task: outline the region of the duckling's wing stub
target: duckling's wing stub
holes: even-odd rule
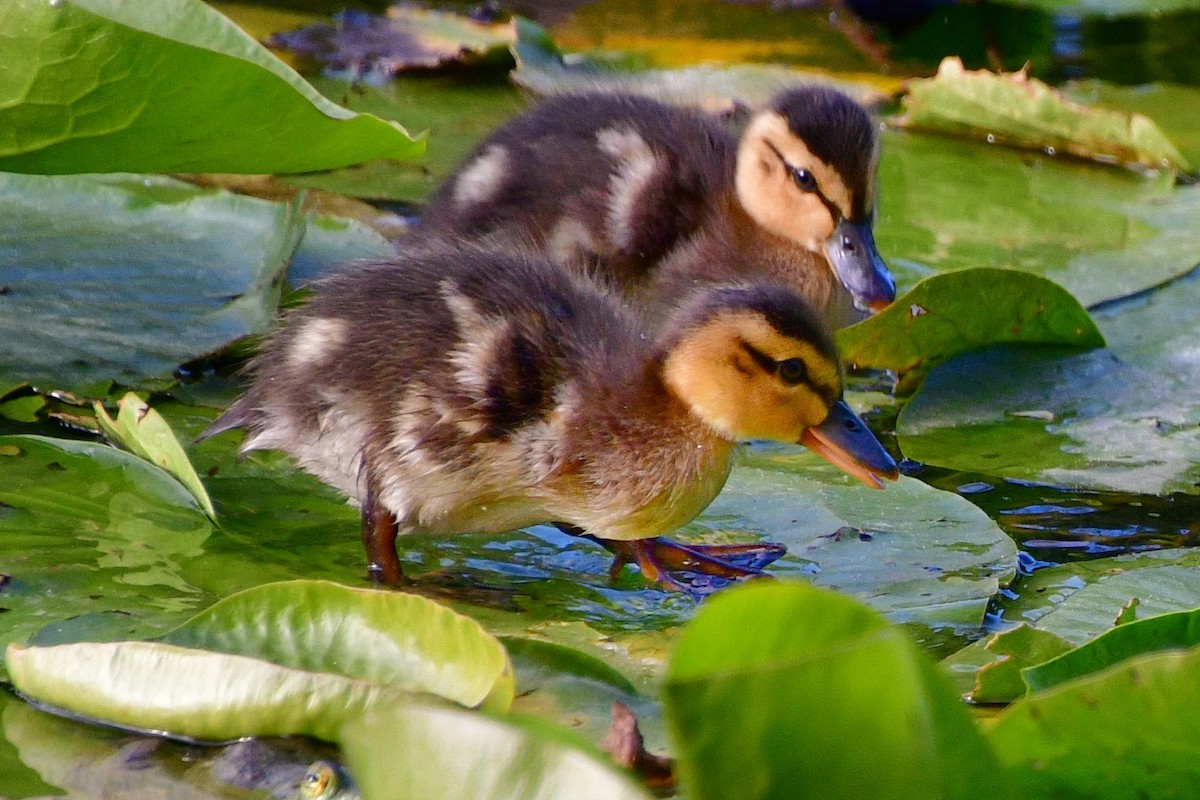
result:
[[[239,429],[247,429],[252,425],[255,413],[244,397],[235,402],[203,431],[194,440],[198,442],[229,431]]]

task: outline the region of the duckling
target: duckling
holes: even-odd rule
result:
[[[711,287],[688,298],[653,336],[620,299],[596,283],[532,255],[445,247],[352,266],[324,280],[311,302],[293,311],[250,365],[254,384],[201,437],[239,427],[248,431],[240,450],[278,449],[290,454],[305,469],[360,504],[370,577],[395,586],[407,583],[395,548],[398,534],[500,533],[546,521],[592,537],[666,586],[677,586],[666,573],[673,565],[737,578],[759,571],[722,560],[720,547],[682,551],[659,537],[696,517],[723,487],[738,439],[761,438],[803,443],[872,487],[897,476],[896,464],[843,400],[838,358],[826,328],[794,291],[772,284]]]
[[[639,96],[613,93],[567,94],[549,98],[503,125],[481,143],[432,196],[414,233],[417,243],[435,238],[530,248],[556,263],[610,282],[640,309],[658,311],[697,285],[766,278],[791,287],[836,326],[847,324],[895,300],[895,282],[876,248],[872,232],[878,141],[868,112],[846,95],[827,87],[803,86],[782,92],[748,121],[739,140],[716,116]]]

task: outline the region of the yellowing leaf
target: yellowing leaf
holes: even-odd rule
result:
[[[1061,93],[1023,71],[997,74],[984,70],[967,72],[957,57],[944,58],[935,78],[910,81],[903,103],[903,114],[896,122],[903,127],[970,136],[1009,145],[1065,153],[1092,160],[1191,171],[1192,166],[1151,119],[1141,114],[1089,107],[1067,100]]]
[[[194,496],[211,519],[216,517],[211,500],[178,440],[165,420],[133,392],[129,392],[119,402],[116,420],[111,417],[100,401],[94,404],[97,420],[107,436],[122,447],[162,468],[181,482]]]

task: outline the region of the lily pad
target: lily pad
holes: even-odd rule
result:
[[[1196,264],[1200,246],[1200,230],[1193,224],[1200,214],[1200,191],[1195,187],[1175,187],[1169,175],[1143,179],[1124,171],[1099,169],[1088,164],[953,139],[893,131],[884,134],[880,172],[880,206],[876,229],[877,242],[903,291],[930,273],[974,267],[1010,268],[1034,272],[1061,285],[1086,306],[1135,294],[1187,273]]]
[[[897,621],[918,621],[934,627],[957,626],[964,632],[978,628],[991,595],[1015,575],[1016,548],[1011,539],[974,505],[953,493],[936,490],[914,479],[904,478],[880,491],[864,487],[814,456],[797,448],[761,448],[744,457],[743,464],[735,469],[725,489],[696,524],[685,529],[693,541],[720,542],[724,530],[750,531],[788,546],[788,554],[769,570],[779,577],[801,578],[854,596]]]
[[[1070,98],[1089,105],[1120,111],[1141,113],[1153,119],[1192,164],[1200,164],[1200,89],[1180,84],[1156,83],[1134,86],[1123,86],[1097,80],[1070,81],[1064,88],[1064,93]],[[1191,0],[1190,5],[1200,10],[1200,0]]]
[[[480,22],[454,13],[399,6],[393,6],[384,17],[349,9],[334,16],[333,24],[317,23],[292,31],[273,34],[266,42],[270,47],[291,51],[320,66],[325,73],[353,80],[380,83],[403,71],[436,69],[454,65],[470,65],[490,61],[505,69],[511,64],[508,52],[513,36],[511,25]]]
[[[403,158],[418,154],[422,148],[398,124],[356,114],[327,101],[285,65],[219,13],[197,0],[165,0],[151,4],[131,4],[115,0],[77,0],[67,3],[13,0],[0,13],[10,65],[0,76],[0,171],[51,173],[92,172],[297,172],[338,167],[379,158]]]
[[[1077,648],[1023,670],[1021,675],[1031,692],[1041,692],[1060,684],[1102,671],[1128,659],[1148,653],[1187,649],[1200,645],[1200,612],[1195,610],[1161,615],[1119,625]]]
[[[1180,652],[1156,653],[1133,658],[1103,672],[1028,697],[1014,704],[985,734],[996,753],[1015,778],[1021,796],[1067,798],[1102,797],[1127,800],[1178,796],[1178,790],[1200,779],[1200,717],[1180,711],[1200,704],[1200,647]]]
[[[1006,797],[1003,774],[961,703],[944,680],[902,632],[853,599],[804,584],[743,586],[712,598],[683,633],[671,661],[664,687],[664,705],[677,748],[681,783],[689,798],[793,798],[799,785],[809,795],[827,797]]]
[[[194,497],[176,480],[148,461],[106,445],[33,436],[0,436],[0,534],[6,554],[2,570],[12,577],[1,592],[5,624],[0,630],[0,643],[24,641],[44,626],[86,613],[104,617],[109,635],[120,639],[154,634],[182,620],[210,598],[182,575],[187,565],[201,555],[214,528]]]
[[[0,270],[0,381],[33,381],[46,388],[81,389],[104,379],[131,385],[170,374],[179,364],[213,352],[246,335],[264,331],[274,319],[280,296],[279,280],[304,228],[294,207],[197,188],[168,179],[127,176],[29,176],[0,174],[0,247],[6,255]]]
[[[134,393],[129,392],[119,402],[117,418],[113,419],[99,400],[94,405],[97,421],[105,432],[115,443],[165,470],[181,482],[196,499],[200,506],[210,518],[215,518],[215,512],[208,494],[173,432],[163,418]]]
[[[295,670],[325,673],[437,695],[467,706],[506,711],[514,695],[512,666],[504,647],[472,620],[424,597],[393,591],[356,589],[330,582],[298,580],[258,586],[227,597],[156,641],[168,644],[260,659]]]
[[[650,795],[569,731],[528,717],[498,718],[430,704],[407,702],[376,707],[345,726],[341,743],[348,765],[365,797],[380,800],[475,800],[482,797],[497,800],[550,800],[569,796],[577,800],[649,800]]]
[[[1191,171],[1191,165],[1151,119],[1141,114],[1091,108],[1067,100],[1062,94],[1025,72],[995,74],[988,71],[966,71],[957,56],[943,59],[935,78],[909,80],[902,102],[903,115],[894,121],[904,127],[963,135],[1022,147],[1066,153],[1099,161],[1141,165],[1149,168]]]
[[[1195,493],[1200,482],[1200,467],[1194,456],[1200,446],[1200,367],[1191,355],[1200,345],[1200,335],[1193,324],[1195,304],[1200,301],[1200,275],[1192,275],[1132,303],[1106,308],[1095,317],[1111,349],[1079,355],[999,348],[956,359],[935,370],[899,416],[897,429],[901,450],[910,458],[946,467],[1073,486],[1159,494],[1175,491]]]
[[[1179,11],[1200,8],[1199,0],[998,0],[999,4],[1025,7],[1060,14],[1085,15],[1099,15],[1111,17],[1154,17]]]
[[[1083,348],[1103,347],[1104,339],[1084,308],[1065,290],[1045,278],[1017,270],[977,268],[928,277],[876,316],[837,332],[837,341],[842,359],[859,366],[889,369],[903,373],[916,369],[928,369],[952,356],[1001,341],[1073,346]]]
[[[306,735],[335,742],[343,722],[376,704],[401,697],[406,691],[396,685],[353,679],[339,675],[291,669],[257,659],[157,643],[127,641],[32,647],[9,644],[4,659],[13,687],[38,702],[95,721],[147,731],[162,731],[178,737],[217,742],[252,736]]]
[[[1014,628],[996,634],[987,640],[986,649],[997,656],[997,660],[983,666],[976,674],[976,685],[969,695],[972,701],[978,703],[1007,703],[1025,694],[1027,687],[1023,674],[1025,668],[1044,663],[1071,650],[1071,646],[1066,640],[1049,632],[1021,624]]]

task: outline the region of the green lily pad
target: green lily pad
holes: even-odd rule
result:
[[[1194,320],[1195,303],[1200,302],[1200,275],[1192,275],[1131,304],[1111,307],[1094,316],[1111,349],[1079,355],[998,348],[952,360],[934,371],[899,416],[897,427],[900,448],[908,457],[941,466],[1066,485],[1159,494],[1175,491],[1195,493],[1200,479],[1200,467],[1194,456],[1200,446],[1200,367],[1191,356],[1200,343]]]
[[[837,341],[842,359],[859,366],[894,370],[902,373],[917,369],[928,369],[952,356],[999,342],[1017,342],[1093,348],[1104,346],[1104,339],[1084,308],[1065,290],[1045,278],[1021,271],[978,268],[931,276],[916,285],[884,311],[860,323],[837,332]]]
[[[1119,625],[1077,648],[1022,670],[1022,677],[1031,692],[1041,692],[1060,684],[1102,671],[1128,659],[1148,653],[1170,650],[1184,650],[1200,644],[1200,611],[1195,610],[1161,615]]]
[[[997,74],[985,70],[968,72],[956,56],[943,59],[935,78],[909,80],[902,102],[903,115],[894,121],[904,127],[963,135],[1028,148],[1062,152],[1099,161],[1141,165],[1151,168],[1190,170],[1192,166],[1151,120],[1144,115],[1083,106],[1065,99],[1061,93],[1024,72]]]
[[[347,723],[340,742],[348,764],[365,797],[374,800],[475,800],[482,797],[497,800],[549,800],[568,796],[580,800],[648,800],[649,794],[590,747],[562,728],[527,717],[500,718],[439,706],[409,702],[380,706]]]
[[[33,381],[46,388],[80,389],[107,379],[133,385],[170,374],[178,365],[213,352],[246,335],[264,331],[274,319],[280,296],[279,280],[304,228],[294,207],[192,187],[169,179],[126,176],[29,176],[0,174],[0,248],[7,254],[0,268],[0,381]]]
[[[681,783],[689,798],[794,798],[798,786],[814,797],[1006,797],[1003,775],[966,711],[943,678],[902,632],[853,599],[804,584],[743,586],[712,598],[683,633],[671,661],[663,690],[665,710],[677,749]]]
[[[1035,272],[1064,287],[1085,306],[1132,295],[1178,277],[1195,266],[1200,248],[1200,230],[1193,223],[1200,214],[1200,189],[1175,186],[1169,175],[1149,178],[1081,163],[949,138],[891,131],[884,134],[879,177],[881,188],[876,240],[903,291],[931,273],[974,267],[1007,268]]]
[[[210,498],[174,433],[164,419],[133,392],[129,392],[119,402],[117,418],[113,419],[99,400],[94,405],[97,421],[108,437],[120,446],[162,468],[181,482],[196,499],[200,506],[210,518],[215,518],[215,512]]]
[[[769,570],[777,576],[801,578],[854,596],[898,622],[917,621],[934,627],[949,626],[973,631],[980,624],[989,599],[1015,575],[1016,545],[980,509],[955,494],[934,489],[914,479],[904,478],[880,491],[863,486],[817,457],[798,448],[763,448],[746,455],[723,491],[696,524],[684,529],[691,541],[720,542],[723,530],[751,531],[788,546],[788,554]]]
[[[164,471],[141,458],[106,445],[32,436],[0,436],[0,538],[4,543],[4,572],[12,577],[0,594],[5,624],[0,630],[0,643],[24,641],[44,626],[86,613],[104,617],[109,637],[130,638],[161,632],[164,627],[181,622],[200,605],[213,599],[183,576],[188,565],[202,555],[214,528],[192,494]]]
[[[95,721],[207,741],[226,741],[248,736],[307,735],[336,742],[342,723],[374,705],[403,696],[406,690],[392,684],[353,679],[335,674],[291,669],[253,658],[150,642],[126,641],[31,647],[9,644],[4,660],[14,688],[39,702]]]
[[[304,236],[296,250],[287,269],[287,281],[294,286],[310,282],[328,273],[341,268],[348,262],[357,259],[379,259],[394,255],[395,250],[388,239],[361,221],[331,216],[318,216],[307,221]]]
[[[325,673],[432,694],[472,707],[477,706],[501,712],[510,706],[514,692],[512,665],[503,646],[472,620],[424,597],[394,591],[355,589],[330,582],[297,580],[260,586],[229,596],[157,640],[163,643],[259,659],[296,670]]]
[[[1184,711],[1200,704],[1200,647],[1180,652],[1156,653],[1127,660],[1108,670],[1029,696],[1014,704],[986,733],[994,751],[1015,778],[1021,796],[1067,798],[1101,797],[1128,800],[1179,796],[1179,788],[1195,785],[1200,776],[1200,717]]]
[[[1016,686],[1013,667],[1041,663],[1049,658],[1041,633],[1055,637],[1077,647],[1112,629],[1132,599],[1137,598],[1136,616],[1142,618],[1200,608],[1200,587],[1195,578],[1200,555],[1196,550],[1180,548],[1077,562],[1037,570],[1033,574],[1020,577],[1006,594],[996,597],[996,611],[1002,619],[1022,622],[1034,627],[1041,634],[1006,639],[1004,649],[1013,651],[1014,665],[996,668],[999,674],[985,679],[980,672],[1004,658],[991,650],[991,639],[980,639],[943,660],[942,664],[965,695],[983,689],[989,696],[980,702],[1009,701],[1026,690]],[[983,682],[1006,677],[1010,680],[997,684]]]
[[[333,168],[380,158],[403,158],[418,154],[422,148],[399,125],[348,111],[324,99],[290,69],[219,13],[197,0],[165,0],[151,4],[131,4],[116,0],[76,0],[60,3],[13,0],[0,13],[10,64],[0,78],[0,170],[45,173],[98,172],[228,172],[281,173]]]
[[[1007,703],[1024,694],[1027,688],[1022,672],[1025,668],[1044,663],[1072,649],[1070,643],[1054,634],[1023,624],[1014,628],[995,634],[986,641],[986,649],[997,656],[997,660],[983,666],[976,674],[976,683],[969,696],[972,701],[978,703]]]

